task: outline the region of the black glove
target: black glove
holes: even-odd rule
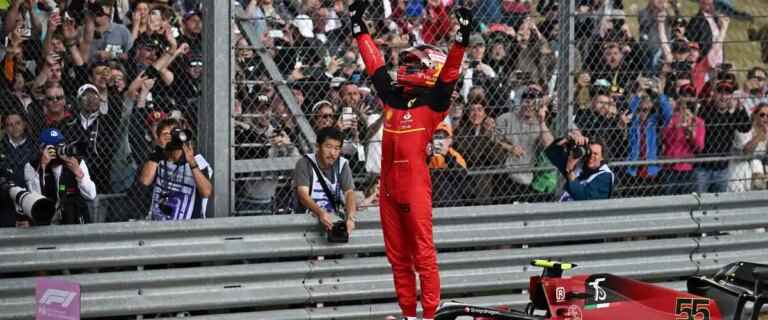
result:
[[[151,161],[158,162],[158,163],[163,160],[166,160],[165,151],[162,147],[156,145],[153,151],[149,156],[148,160]]]
[[[465,47],[469,47],[469,40],[471,32],[474,27],[472,17],[472,12],[465,7],[459,7],[454,13],[456,17],[459,24],[459,30],[456,35],[455,41]]]
[[[368,0],[355,0],[355,2],[349,6],[349,10],[350,18],[352,26],[352,30],[355,37],[356,35],[368,33],[367,27],[363,20],[363,16],[369,4]]]

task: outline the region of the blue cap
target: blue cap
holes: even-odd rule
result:
[[[45,145],[56,145],[64,141],[64,137],[62,133],[58,129],[52,128],[47,128],[42,130],[39,138],[41,143]]]

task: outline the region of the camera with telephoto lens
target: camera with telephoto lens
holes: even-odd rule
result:
[[[334,223],[331,230],[327,232],[327,241],[330,243],[348,243],[349,239],[349,235],[345,221],[341,220],[343,221],[338,221]]]
[[[578,145],[574,139],[568,138],[567,143],[566,141],[565,147],[570,157],[576,159],[581,159],[590,156],[591,150],[588,146],[584,145]]]
[[[40,225],[45,225],[50,224],[56,210],[55,202],[51,200],[39,193],[31,192],[24,188],[16,185],[13,180],[13,171],[9,169],[0,169],[0,193],[7,194],[14,205],[17,215],[17,221],[29,221],[33,224]]]
[[[166,146],[166,150],[177,150],[181,149],[184,144],[189,142],[192,138],[192,132],[188,129],[174,128],[171,132],[171,140]]]
[[[57,156],[76,157],[80,158],[82,154],[80,146],[76,143],[60,143],[54,146],[54,151]]]

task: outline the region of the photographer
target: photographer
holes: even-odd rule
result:
[[[157,135],[156,148],[144,165],[138,180],[140,184],[147,187],[153,186],[152,197],[148,219],[153,220],[171,220],[206,219],[206,213],[207,199],[212,195],[212,186],[209,178],[212,172],[209,165],[202,155],[194,153],[191,141],[191,132],[182,125],[178,119],[164,119],[158,125],[156,131]]]
[[[65,144],[65,137],[58,129],[50,128],[42,129],[39,140],[42,147],[40,157],[26,164],[24,170],[24,175],[29,192],[39,193],[56,202],[56,211],[50,224],[83,224],[91,221],[86,200],[94,200],[96,196],[96,187],[90,176],[88,167],[84,160],[80,160],[79,151],[76,144]]]
[[[343,215],[346,220],[346,230],[351,233],[355,226],[356,207],[353,178],[348,160],[340,156],[344,136],[340,130],[334,127],[327,127],[317,131],[317,154],[308,154],[298,160],[293,173],[293,183],[295,195],[294,211],[298,213],[308,212],[317,217],[327,231],[331,231],[335,227],[331,214]],[[347,209],[342,213],[340,207]]]
[[[604,153],[605,145],[598,139],[590,139],[581,135],[579,131],[572,131],[567,137],[558,139],[545,149],[545,155],[556,168],[563,174],[567,181],[564,187],[564,193],[560,196],[560,201],[575,201],[605,199],[611,198],[615,182],[615,175],[604,161]]]

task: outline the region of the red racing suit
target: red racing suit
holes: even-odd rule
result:
[[[380,214],[387,258],[391,265],[398,302],[404,316],[415,317],[417,300],[416,277],[414,271],[418,273],[422,292],[421,300],[424,318],[433,318],[440,301],[440,281],[432,231],[432,193],[430,176],[427,160],[427,147],[438,124],[446,117],[455,84],[459,76],[465,48],[460,43],[453,43],[434,87],[414,97],[407,97],[398,92],[386,70],[382,55],[369,34],[361,32],[356,38],[363,59],[378,95],[383,101],[384,122],[381,167]]]

